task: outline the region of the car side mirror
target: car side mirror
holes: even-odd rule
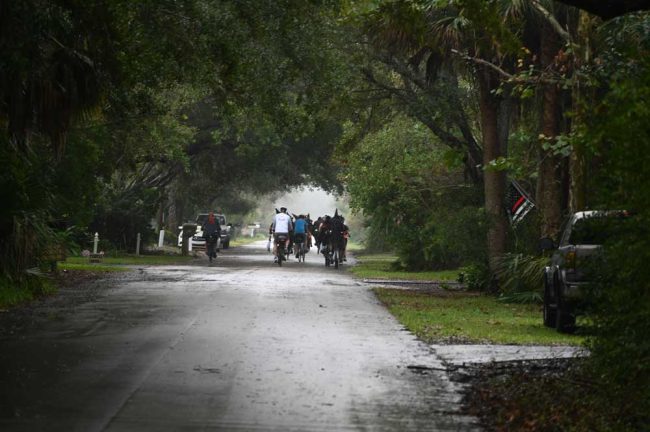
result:
[[[541,251],[547,251],[552,250],[556,248],[556,246],[554,242],[551,238],[545,237],[539,240],[539,247]]]

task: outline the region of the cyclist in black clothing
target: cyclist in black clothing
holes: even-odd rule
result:
[[[208,216],[206,221],[202,227],[203,235],[206,240],[206,252],[211,263],[212,259],[217,257],[216,251],[216,247],[219,239],[220,238],[221,228],[219,221],[215,216],[213,211],[211,211]]]

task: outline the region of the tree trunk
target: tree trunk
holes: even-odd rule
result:
[[[490,269],[494,274],[495,259],[501,256],[506,249],[507,222],[503,208],[505,192],[505,172],[486,168],[484,174],[485,209],[488,220],[487,246]],[[482,70],[477,73],[480,90],[480,109],[483,144],[483,167],[488,167],[490,162],[503,155],[502,143],[499,138],[499,98],[494,93],[500,82],[488,70]]]
[[[549,142],[553,143],[560,131],[560,88],[554,84],[545,84],[542,90],[543,97],[541,133],[550,141],[545,140],[540,144],[539,153],[539,162],[536,198],[541,218],[541,237],[548,237],[556,239],[559,232],[562,220],[562,202],[563,190],[562,186],[563,174],[562,169],[564,165],[561,158],[554,155],[552,150],[543,148],[542,144]],[[542,29],[541,46],[541,63],[542,69],[552,68],[553,63],[559,49],[559,41],[553,29],[546,24]]]
[[[570,208],[572,212],[584,210],[587,204],[587,165],[584,145],[579,144],[574,144],[572,153],[570,159],[570,189],[569,193],[570,201]],[[579,17],[577,28],[580,50],[576,56],[576,61],[575,65],[576,69],[580,68],[582,64],[589,64],[592,60],[591,38],[598,21],[587,12],[581,11]],[[573,124],[581,124],[584,120],[584,108],[585,104],[581,101],[595,100],[594,94],[583,94],[584,89],[579,86],[574,86],[572,96],[575,108],[574,111]],[[587,91],[594,93],[593,89]]]

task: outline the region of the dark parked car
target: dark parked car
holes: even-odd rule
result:
[[[618,219],[628,216],[626,211],[584,211],[573,214],[562,231],[559,243],[552,255],[550,265],[545,268],[544,275],[544,294],[543,321],[545,326],[553,327],[562,332],[571,332],[575,329],[576,315],[584,299],[584,285],[589,282],[589,269],[596,264],[603,244],[612,233]],[[542,249],[555,249],[556,245],[549,239],[542,239],[541,244]]]

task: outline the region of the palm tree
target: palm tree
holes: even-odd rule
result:
[[[97,69],[83,49],[84,39],[69,28],[66,42],[57,32],[66,18],[60,9],[47,7],[38,1],[4,2],[0,8],[0,47],[2,60],[0,66],[0,124],[2,128],[0,139],[0,155],[10,173],[8,177],[2,176],[3,210],[0,214],[0,257],[1,273],[21,277],[27,268],[35,264],[39,250],[52,232],[48,227],[50,220],[48,213],[52,197],[48,176],[64,151],[67,133],[74,117],[89,114],[99,99],[99,81]],[[65,45],[73,40],[75,44]]]
[[[459,59],[459,55],[472,61],[468,64],[458,64],[458,70],[464,72],[468,80],[476,84],[478,94],[483,161],[483,167],[489,167],[491,162],[507,154],[507,140],[510,123],[510,108],[509,89],[503,82],[497,71],[511,69],[513,62],[510,45],[516,39],[515,35],[499,17],[499,11],[493,3],[483,2],[469,2],[470,6],[462,8],[451,5],[440,7],[437,2],[432,2],[429,9],[431,37],[447,58]],[[506,181],[506,173],[500,170],[484,169],[483,183],[486,214],[488,218],[487,248],[490,268],[494,269],[496,259],[506,252],[507,222],[503,209]]]
[[[441,98],[433,92],[435,82],[447,87],[460,79],[475,84],[479,109],[481,145],[467,145],[468,160],[488,167],[492,161],[507,155],[507,144],[513,98],[510,94],[510,84],[518,79],[514,74],[514,58],[520,48],[527,42],[539,62],[538,67],[546,75],[559,73],[558,69],[565,66],[556,61],[563,52],[562,39],[572,38],[566,24],[573,24],[570,10],[542,1],[503,1],[494,2],[474,1],[463,2],[462,7],[456,2],[393,2],[375,12],[369,33],[374,35],[375,46],[388,52],[384,61],[409,84],[393,93],[401,98],[415,87],[428,96]],[[558,232],[565,203],[564,180],[566,176],[566,162],[545,147],[540,146],[539,180],[536,194],[541,215],[543,236],[552,236]],[[485,206],[490,222],[487,244],[491,260],[505,252],[507,228],[503,207],[506,180],[504,172],[486,169],[482,174],[485,197]],[[540,80],[536,87],[541,93],[541,104],[539,132],[552,140],[562,132],[561,104],[563,95],[557,82]],[[436,127],[426,115],[419,115],[419,119],[429,126],[444,142],[452,144],[453,140],[436,131]],[[472,143],[471,129],[462,127],[462,122],[458,122],[458,129],[467,143]],[[397,58],[400,52],[408,56],[408,60],[400,62]],[[453,76],[454,80],[440,80],[445,76]],[[459,103],[446,106],[462,107]],[[411,103],[423,101],[414,98]]]
[[[505,172],[496,170],[480,169],[506,153],[509,122],[509,98],[498,95],[502,81],[490,64],[499,64],[505,67],[510,60],[506,52],[500,52],[491,39],[495,31],[511,37],[500,22],[495,30],[489,27],[495,23],[483,21],[481,1],[470,8],[458,8],[451,2],[442,6],[440,2],[397,2],[389,3],[377,9],[371,16],[368,32],[382,62],[401,76],[403,85],[397,88],[379,80],[374,74],[366,72],[368,80],[404,102],[412,113],[445,143],[454,148],[463,148],[466,154],[465,161],[468,170],[477,172],[472,178],[483,183],[486,211],[489,221],[487,248],[491,262],[505,252],[507,224],[503,210],[505,187]],[[476,138],[475,133],[456,91],[459,80],[471,84],[479,103],[479,132],[481,139]],[[448,124],[454,124],[458,135],[449,132]],[[468,58],[480,61],[467,63],[461,58]],[[442,114],[435,110],[443,107]]]

